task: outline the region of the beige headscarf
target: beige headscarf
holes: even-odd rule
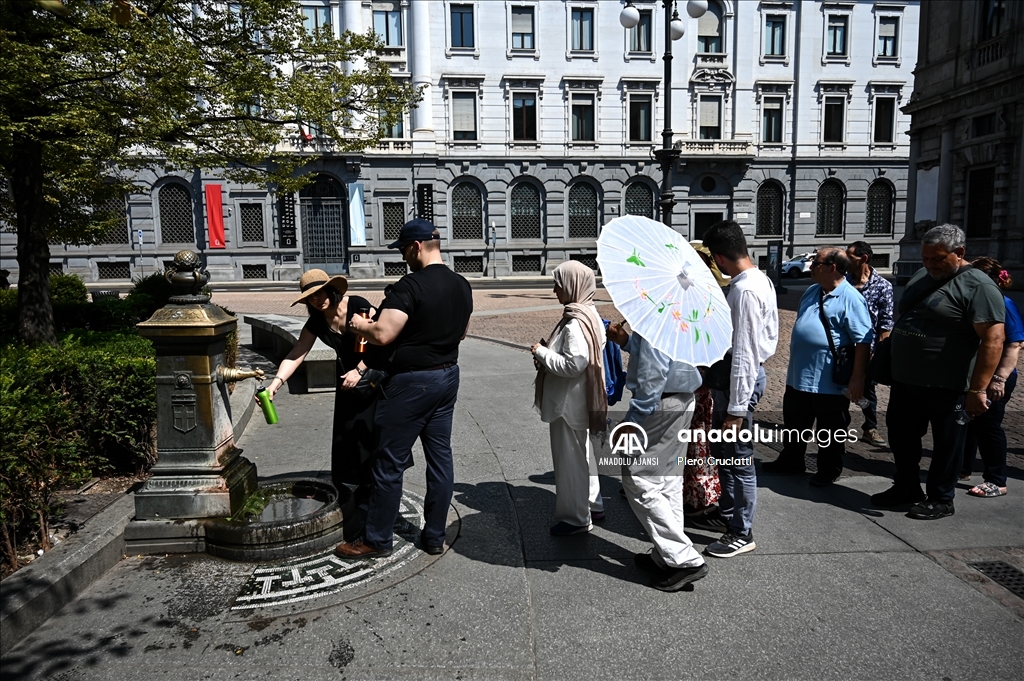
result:
[[[604,336],[604,323],[591,307],[596,290],[596,282],[593,269],[577,261],[565,261],[553,271],[554,283],[564,291],[570,302],[564,306],[562,318],[552,332],[547,341],[549,346],[570,320],[575,319],[580,323],[588,346],[589,362],[585,373],[587,382],[587,403],[591,432],[604,432],[607,428],[607,404],[601,340]],[[545,370],[542,365],[538,370],[535,382],[535,405],[539,409],[542,403]]]

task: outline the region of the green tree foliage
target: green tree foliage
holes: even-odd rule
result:
[[[301,126],[315,126],[338,153],[359,151],[374,143],[419,99],[419,91],[391,76],[390,67],[376,56],[381,44],[375,36],[306,29],[298,5],[291,0],[243,0],[229,4],[218,0],[135,0],[6,0],[0,3],[0,172],[3,185],[0,220],[17,230],[19,270],[18,336],[28,343],[56,343],[48,274],[49,243],[92,244],[116,223],[117,217],[99,208],[132,189],[130,179],[134,168],[160,166],[168,169],[225,168],[226,177],[292,192],[305,181],[300,171],[310,156],[289,151],[288,138],[298,136]]]

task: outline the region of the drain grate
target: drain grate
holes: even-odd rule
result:
[[[967,564],[1019,597],[1024,598],[1024,572],[1017,568],[1003,561],[986,561]]]

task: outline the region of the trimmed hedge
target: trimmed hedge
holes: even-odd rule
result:
[[[48,548],[48,515],[57,490],[76,484],[103,470],[138,471],[155,462],[155,360],[151,342],[132,333],[85,333],[63,337],[58,347],[5,345],[0,363],[0,418],[5,426],[0,431],[0,514],[8,563],[15,561],[16,533],[24,520],[34,521],[43,549]]]

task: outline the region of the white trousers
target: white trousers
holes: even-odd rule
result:
[[[604,509],[597,469],[596,453],[588,441],[588,430],[573,430],[563,418],[559,418],[549,424],[550,439],[555,479],[556,497],[555,520],[575,526],[591,526],[591,511],[600,511]]]
[[[646,418],[642,426],[647,434],[648,444],[644,458],[657,459],[659,464],[639,472],[623,467],[623,484],[630,506],[654,544],[652,558],[659,566],[674,568],[699,566],[705,562],[684,531],[684,523],[682,465],[676,465],[677,456],[685,456],[686,446],[677,441],[678,430],[689,428],[696,402],[690,392],[662,398],[658,409]]]

